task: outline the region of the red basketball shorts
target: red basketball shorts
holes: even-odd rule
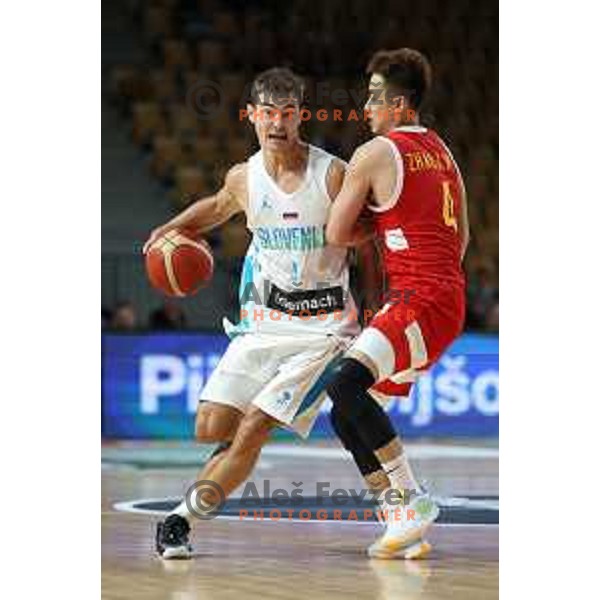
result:
[[[426,298],[422,295],[417,297],[408,304],[400,302],[386,304],[374,317],[352,345],[348,354],[359,359],[366,356],[368,360],[377,371],[377,382],[372,389],[386,396],[407,396],[419,373],[428,369],[460,334],[464,323],[465,308],[464,289],[458,286],[439,286],[433,293],[429,291]]]

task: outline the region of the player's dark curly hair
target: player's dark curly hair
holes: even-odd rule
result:
[[[429,61],[423,54],[416,50],[407,48],[392,50],[381,50],[375,53],[367,65],[367,72],[370,76],[375,73],[384,76],[386,88],[406,97],[412,109],[418,110],[431,86],[432,72]]]
[[[249,102],[255,105],[259,103],[263,103],[268,102],[273,104],[277,104],[288,100],[297,101],[300,106],[305,105],[306,86],[304,80],[288,68],[284,67],[274,67],[260,73],[254,80],[251,87]]]

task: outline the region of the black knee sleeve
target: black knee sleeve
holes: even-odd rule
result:
[[[353,358],[343,358],[333,370],[331,378],[327,386],[327,392],[333,403],[338,409],[341,417],[351,420],[355,420],[362,408],[362,402],[356,400],[357,395],[364,396],[375,380],[369,369],[359,361]]]
[[[364,445],[358,432],[350,421],[343,418],[338,409],[334,406],[330,414],[331,423],[335,432],[345,449],[350,452],[362,475],[366,476],[381,469],[381,466],[375,454]]]
[[[366,391],[374,384],[375,380],[369,369],[358,360],[351,358],[344,358],[333,371],[331,380],[327,386],[327,392],[341,418],[350,422],[359,434],[364,445],[371,450],[376,450],[388,444],[396,435],[390,419],[380,405]]]

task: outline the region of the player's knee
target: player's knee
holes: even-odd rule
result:
[[[242,415],[241,413],[232,407],[209,402],[202,402],[199,406],[196,417],[195,426],[195,435],[198,442],[205,443],[213,443],[229,441],[233,438]]]
[[[197,441],[203,443],[213,443],[220,442],[225,440],[225,433],[222,427],[215,425],[209,420],[197,417],[195,425],[195,436]]]
[[[374,377],[368,368],[359,361],[353,358],[344,358],[335,368],[333,372],[332,377],[326,387],[326,390],[334,405],[337,409],[341,417],[351,419],[356,417],[356,412],[360,406],[360,399],[374,383]]]
[[[265,413],[259,410],[252,410],[245,415],[240,422],[234,442],[234,448],[246,451],[256,450],[261,448],[268,438],[273,428],[277,425],[277,421]]]

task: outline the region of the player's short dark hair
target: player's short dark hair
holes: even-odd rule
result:
[[[409,48],[403,48],[394,50],[381,50],[375,53],[369,62],[367,68],[367,72],[370,76],[375,73],[382,75],[385,79],[386,88],[397,92],[406,97],[411,107],[418,110],[431,86],[432,72],[428,59],[419,51]]]
[[[255,105],[259,103],[268,102],[274,104],[281,103],[281,101],[290,99],[297,102],[301,107],[305,102],[306,86],[304,80],[288,68],[284,67],[274,67],[260,73],[254,80],[251,87],[249,102]]]

